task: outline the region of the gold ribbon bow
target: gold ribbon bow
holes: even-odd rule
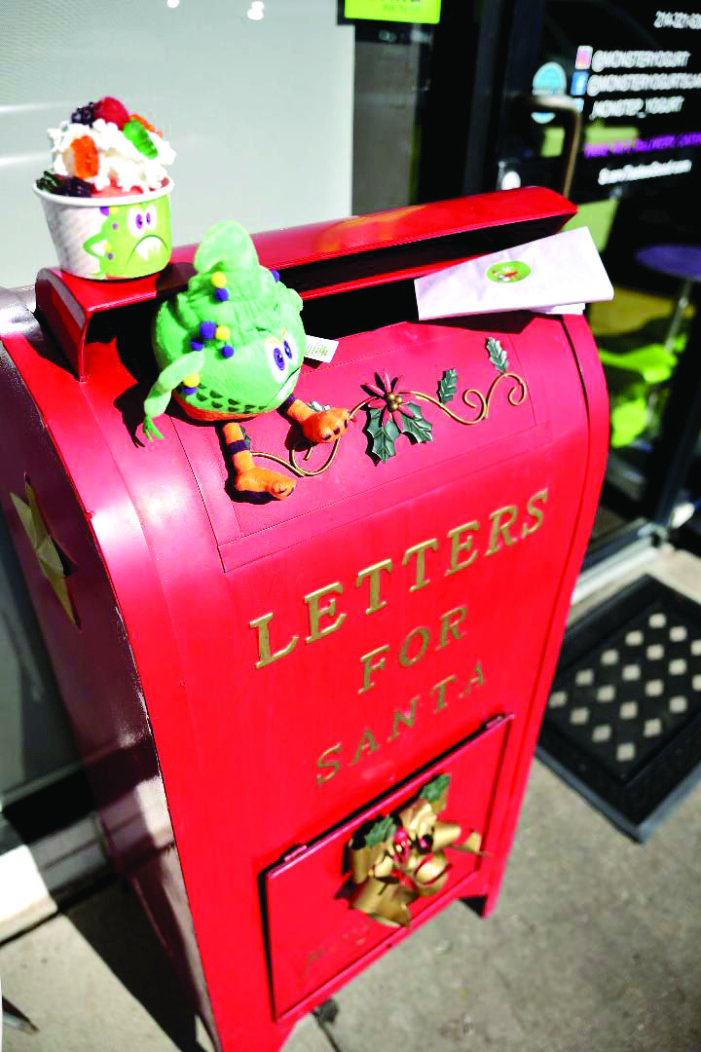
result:
[[[446,848],[482,855],[480,834],[473,831],[464,843],[457,844],[462,830],[457,823],[440,821],[438,817],[446,805],[449,776],[441,775],[422,789],[419,797],[395,816],[380,817],[358,843],[355,839],[350,845],[352,879],[358,886],[351,899],[351,906],[363,912],[378,922],[391,927],[411,927],[410,905],[418,898],[437,894],[445,885],[451,865],[445,853]]]

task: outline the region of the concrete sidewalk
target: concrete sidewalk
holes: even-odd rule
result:
[[[643,847],[628,841],[539,763],[535,765],[500,903],[494,916],[484,921],[457,902],[344,988],[336,997],[340,1012],[332,1024],[305,1018],[285,1046],[287,1052],[363,1052],[382,1048],[416,1052],[487,1052],[699,1052],[701,1048],[701,919],[700,898],[701,790],[691,795]],[[167,1052],[209,1049],[209,1042],[188,1011],[159,946],[132,895],[114,883],[77,906],[0,948],[0,968],[4,994],[40,1028],[35,1036],[5,1029],[5,1052]]]

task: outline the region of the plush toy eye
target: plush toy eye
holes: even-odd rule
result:
[[[157,213],[155,205],[152,204],[147,206],[144,212],[144,220],[146,227],[151,230],[155,230],[157,223]]]
[[[284,353],[286,358],[291,364],[293,368],[300,364],[300,357],[297,343],[293,335],[287,329],[282,329],[282,344]]]
[[[130,233],[137,238],[141,236],[145,227],[145,216],[143,211],[139,206],[134,206],[127,211],[127,226]]]
[[[285,381],[300,365],[300,357],[294,337],[284,328],[279,336],[269,336],[265,341],[266,355],[271,373],[276,380]]]
[[[273,377],[279,380],[283,379],[288,373],[288,361],[285,355],[283,341],[277,338],[269,337],[265,342],[266,355]]]

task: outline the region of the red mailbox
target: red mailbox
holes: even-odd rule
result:
[[[592,525],[605,458],[608,410],[596,351],[584,319],[524,313],[417,323],[412,279],[439,267],[557,232],[574,208],[553,192],[528,188],[257,236],[260,259],[303,295],[306,331],[341,341],[331,365],[304,365],[296,394],[309,401],[353,407],[354,423],[335,451],[290,452],[289,424],[273,413],[251,423],[253,447],[286,462],[300,478],[294,495],[282,502],[252,503],[234,492],[216,432],[174,411],[162,420],[165,441],[148,445],[137,438],[141,407],[154,371],[148,331],[156,302],[182,288],[191,272],[192,249],[181,250],[165,274],[132,282],[92,283],[47,269],[38,276],[36,317],[10,292],[1,300],[2,501],[93,784],[112,856],[133,882],[221,1050],[278,1049],[296,1019],[457,896],[487,914],[496,901],[577,572]]]

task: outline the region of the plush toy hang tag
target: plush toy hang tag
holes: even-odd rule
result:
[[[491,254],[430,274],[415,281],[419,319],[426,319],[519,310],[539,310],[569,307],[575,303],[613,299],[613,290],[588,229],[583,227]]]
[[[313,337],[306,333],[305,351],[304,358],[329,364],[332,360],[338,346],[339,341],[331,340],[318,337]]]

